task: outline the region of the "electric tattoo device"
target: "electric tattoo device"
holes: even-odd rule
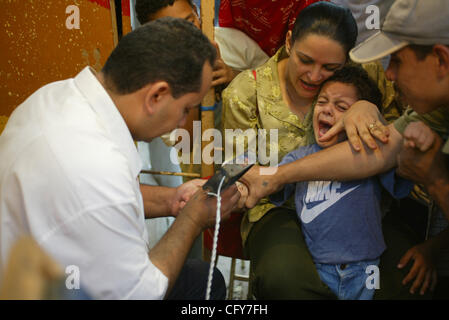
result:
[[[218,238],[220,223],[221,199],[220,195],[222,190],[224,190],[232,185],[252,167],[254,163],[249,163],[248,153],[246,151],[244,154],[233,159],[229,162],[223,164],[216,174],[209,179],[203,186],[203,189],[208,192],[208,195],[217,197],[217,204],[216,219],[212,250],[206,292],[206,300],[209,300],[212,282],[214,263],[216,260],[216,255]]]
[[[223,164],[221,168],[203,185],[203,189],[209,192],[217,194],[220,183],[224,178],[221,188],[221,192],[233,184],[241,177],[252,167],[254,163],[248,163],[248,154],[244,153],[243,155],[235,158],[231,161]]]

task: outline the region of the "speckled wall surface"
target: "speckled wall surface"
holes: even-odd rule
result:
[[[7,116],[32,93],[45,84],[55,81],[73,77],[88,64],[99,71],[113,48],[113,36],[111,14],[109,8],[109,0],[0,0],[0,133]],[[66,19],[72,15],[66,12],[66,8],[71,5],[79,7],[80,29],[67,29],[66,24]],[[124,35],[131,30],[128,0],[122,0],[123,31]]]

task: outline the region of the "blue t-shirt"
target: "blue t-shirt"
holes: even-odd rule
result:
[[[343,182],[335,181],[318,181],[300,182],[286,185],[283,190],[270,196],[270,200],[279,207],[294,193],[297,214],[301,222],[303,233],[311,255],[315,263],[338,264],[377,259],[385,249],[381,225],[381,213],[380,202],[382,185],[394,198],[402,198],[407,196],[413,188],[413,182],[395,176],[395,170],[391,170],[386,173],[373,177],[360,180]],[[321,150],[319,145],[315,144],[294,150],[285,156],[279,165],[291,162]]]

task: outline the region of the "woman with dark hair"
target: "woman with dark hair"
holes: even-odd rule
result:
[[[311,120],[309,111],[322,83],[347,62],[349,50],[354,46],[357,36],[357,27],[350,11],[328,2],[317,2],[301,11],[292,30],[287,33],[285,44],[268,62],[256,69],[243,72],[223,91],[223,114],[222,121],[224,129],[272,129],[278,130],[278,144],[266,143],[268,151],[278,152],[278,158],[282,159],[288,152],[308,143],[306,132]],[[293,207],[276,208],[268,199],[262,199],[258,205],[244,214],[241,231],[245,252],[251,261],[251,278],[253,293],[257,299],[287,299],[316,298],[323,295],[332,298],[332,293],[321,281],[314,268],[303,269],[314,265],[303,241],[301,230]],[[226,149],[230,148],[234,141],[226,141]],[[310,291],[319,289],[316,296],[310,295]],[[306,277],[308,283],[304,283],[304,274],[312,274]]]
[[[236,77],[223,93],[223,129],[254,129],[257,136],[257,129],[275,129],[278,133],[278,140],[266,144],[266,154],[275,152],[280,160],[289,152],[300,146],[311,143],[310,136],[312,105],[322,83],[347,63],[349,50],[355,45],[357,34],[357,25],[349,10],[328,2],[317,2],[304,9],[297,17],[293,29],[287,33],[285,44],[268,62],[256,69],[243,72]],[[254,296],[259,299],[331,299],[335,297],[326,285],[321,282],[305,243],[298,220],[295,214],[293,201],[283,207],[278,208],[265,197],[257,206],[245,212],[242,220],[241,231],[245,254],[251,261],[251,270],[250,279]],[[392,104],[390,88],[380,88],[385,97],[383,106]],[[226,150],[234,147],[234,141],[225,141]],[[377,70],[366,70],[371,74]]]

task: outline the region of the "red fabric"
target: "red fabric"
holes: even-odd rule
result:
[[[128,16],[129,18],[130,14],[130,1],[128,0],[121,0],[122,8],[122,15],[124,16]]]
[[[125,16],[130,16],[130,4],[129,0],[121,0],[122,10],[122,15]],[[105,8],[110,9],[110,1],[108,0],[88,0],[91,2],[96,3],[101,6]]]
[[[101,6],[105,8],[110,9],[110,5],[109,0],[88,0],[91,2],[96,3]]]
[[[220,223],[219,235],[217,245],[217,255],[225,256],[240,259],[245,259],[243,252],[242,244],[242,240],[240,231],[240,227],[243,214],[233,212],[228,220]],[[203,245],[210,251],[212,251],[214,233],[215,227],[207,229],[203,232]],[[201,178],[207,180],[211,178],[211,176]]]
[[[240,231],[240,227],[243,214],[233,212],[228,220],[220,224],[219,234],[218,238],[217,249],[217,255],[232,257],[239,259],[245,259],[243,252],[242,244],[242,240]],[[203,245],[211,251],[212,249],[214,232],[215,228],[211,228],[203,231]]]
[[[222,27],[231,27],[241,30],[258,43],[262,50],[266,52],[270,57],[274,55],[279,48],[285,43],[285,38],[287,31],[292,29],[297,16],[301,10],[313,3],[318,2],[318,0],[222,0],[220,4],[219,13],[219,25]]]

